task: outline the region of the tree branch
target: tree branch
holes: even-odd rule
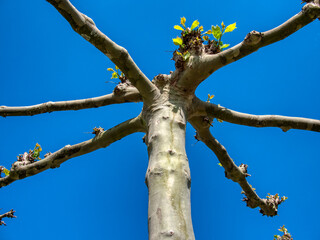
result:
[[[248,33],[243,42],[240,43],[233,47],[218,54],[209,55],[205,55],[202,59],[200,64],[202,71],[206,76],[203,77],[206,78],[213,73],[213,72],[226,65],[236,61],[254,52],[263,47],[271,44],[281,40],[289,36],[303,27],[320,17],[320,9],[319,0],[313,0],[313,2],[307,4],[303,7],[302,11],[285,22],[279,26],[266,32],[262,32],[252,31]]]
[[[0,116],[4,117],[9,116],[32,116],[38,114],[46,113],[56,111],[77,110],[91,108],[96,108],[108,105],[129,102],[139,102],[142,100],[140,95],[136,88],[132,87],[128,87],[118,92],[116,91],[111,94],[106,95],[98,97],[85,99],[66,101],[52,102],[48,102],[31,106],[15,107],[0,106]]]
[[[139,91],[142,96],[147,103],[151,103],[154,98],[158,96],[158,90],[150,81],[141,71],[135,63],[131,57],[126,49],[120,46],[115,43],[100,31],[96,26],[92,19],[88,17],[80,12],[67,0],[47,0],[50,4],[54,6],[60,13],[70,24],[73,29],[102,52],[104,54],[109,57],[112,62],[121,69],[121,70],[130,81]]]
[[[238,167],[234,162],[223,145],[220,144],[211,134],[209,129],[210,125],[201,117],[191,118],[190,122],[196,130],[197,132],[196,138],[201,141],[205,143],[215,154],[220,162],[222,166],[225,170],[225,176],[235,182],[239,184],[243,190],[243,193],[247,196],[242,200],[246,202],[248,207],[253,208],[260,207],[260,211],[263,215],[272,216],[277,215],[277,208],[279,204],[285,200],[285,198],[279,198],[278,194],[274,195],[270,195],[265,199],[261,199],[254,190],[256,190],[247,182],[246,177],[250,176],[247,172],[248,165],[242,164]]]
[[[139,115],[138,117],[128,120],[108,130],[103,131],[103,129],[95,131],[96,136],[89,140],[73,145],[67,145],[61,149],[45,157],[44,159],[31,163],[27,161],[17,161],[14,163],[12,165],[9,175],[3,178],[0,178],[0,188],[6,186],[15,181],[31,176],[35,175],[46,170],[50,168],[57,168],[61,164],[69,159],[89,153],[94,151],[100,148],[104,148],[108,146],[112,143],[117,141],[124,137],[136,132],[145,132],[145,127]]]
[[[224,121],[236,124],[249,126],[254,127],[279,127],[285,132],[291,129],[296,129],[320,132],[320,120],[316,120],[312,119],[296,117],[291,117],[276,115],[255,115],[238,112],[215,104],[204,102],[197,98],[194,98],[191,116],[201,116],[205,115],[214,118],[220,119]]]
[[[1,215],[0,216],[0,225],[4,225],[6,226],[5,222],[1,220],[4,218],[16,218],[16,216],[14,216],[15,211],[12,209],[11,210],[6,213],[5,213]]]

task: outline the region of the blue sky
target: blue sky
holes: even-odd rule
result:
[[[196,240],[221,239],[253,239],[270,240],[284,223],[295,239],[320,239],[320,234],[317,230],[320,211],[316,204],[320,196],[319,189],[318,168],[320,135],[314,132],[291,130],[285,133],[278,129],[268,128],[260,129],[215,122],[211,132],[225,146],[237,164],[246,163],[252,176],[248,179],[262,198],[268,193],[289,196],[288,200],[279,207],[279,216],[273,218],[263,217],[257,209],[248,209],[241,200],[240,187],[224,177],[224,170],[217,165],[218,159],[200,142],[196,143],[192,127],[188,126],[186,145],[192,176],[192,214]],[[148,161],[146,148],[142,141],[143,134],[134,134],[104,149],[68,161],[60,167],[14,183],[1,189],[0,207],[2,212],[14,208],[19,218],[6,221],[8,226],[0,228],[0,240],[73,239],[147,239],[147,211],[148,193],[144,181]],[[0,40],[0,64],[1,84],[0,105],[12,106],[29,105],[50,101],[72,100],[98,96],[113,92],[114,84],[105,82],[111,79],[106,69],[114,66],[105,56],[74,32],[64,18],[46,1],[1,1],[0,3],[0,17],[2,25],[2,36]],[[148,1],[126,1],[79,0],[73,2],[78,9],[93,19],[98,27],[113,40],[127,49],[142,71],[151,79],[156,75],[174,70],[174,62],[170,59],[175,48],[171,40],[180,33],[172,28],[184,15],[190,25],[195,18],[207,29],[224,21],[227,25],[237,21],[238,28],[225,36],[225,42],[234,45],[241,41],[250,30],[265,31],[278,25],[300,11],[300,0],[264,1],[228,1],[228,5],[222,1]],[[318,64],[320,48],[319,20],[317,20],[283,41],[264,48],[248,57],[219,70],[203,83],[196,92],[198,97],[205,101],[208,93],[216,95],[212,102],[238,111],[255,114],[275,114],[320,119],[318,107],[320,101]],[[108,128],[139,114],[142,106],[139,102],[78,111],[57,112],[29,117],[14,117],[0,118],[0,164],[9,168],[18,155],[33,148],[38,141],[45,152],[53,152],[68,144],[73,144],[84,141],[92,137],[89,133],[95,125]]]

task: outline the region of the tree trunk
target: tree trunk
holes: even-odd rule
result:
[[[189,240],[195,239],[193,231],[191,216],[190,189],[191,185],[191,181],[189,165],[185,149],[186,113],[187,100],[177,94],[172,94],[172,88],[169,93],[162,93],[160,100],[147,109],[144,109],[144,117],[148,125],[148,131],[146,139],[146,143],[148,147],[149,160],[149,164],[146,176],[146,181],[149,191],[149,206],[148,215],[149,237],[150,240],[170,239]]]

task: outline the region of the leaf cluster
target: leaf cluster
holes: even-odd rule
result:
[[[29,150],[28,154],[26,151],[24,154],[19,154],[21,155],[17,156],[17,161],[20,162],[24,162],[25,164],[29,164],[34,162],[37,161],[41,160],[40,155],[40,154],[42,150],[41,146],[37,143],[36,144],[33,150]]]
[[[111,79],[117,79],[117,78],[122,82],[123,82],[127,79],[126,78],[124,74],[119,68],[118,66],[115,66],[115,70],[112,68],[107,68],[107,70],[112,72]]]
[[[268,195],[265,197],[268,199],[272,199],[272,198],[280,200],[282,202],[283,202],[289,198],[285,196],[284,196],[280,198],[279,194],[271,195],[269,192]]]
[[[234,31],[236,28],[236,23],[231,24],[227,26],[222,22],[221,27],[217,25],[211,27],[211,29],[203,33],[203,26],[199,26],[199,21],[195,20],[191,25],[191,27],[186,27],[186,18],[182,17],[180,21],[180,25],[175,25],[174,29],[182,31],[180,37],[178,36],[172,39],[175,45],[179,46],[179,49],[175,51],[175,54],[179,55],[183,61],[187,61],[191,55],[189,50],[195,50],[196,53],[200,53],[203,46],[203,42],[207,40],[207,44],[204,47],[206,53],[211,54],[219,53],[225,48],[229,47],[229,44],[224,44],[221,40],[222,36],[226,33]],[[212,35],[213,36],[212,40],[208,37]]]
[[[217,51],[219,52],[226,48],[230,46],[230,44],[224,44],[221,40],[222,36],[226,33],[234,31],[236,28],[236,23],[231,24],[227,26],[226,26],[223,21],[221,24],[221,27],[217,25],[215,26],[211,26],[211,29],[207,31],[204,33],[202,39],[203,37],[204,41],[208,41],[208,44],[212,43],[213,47],[219,50]],[[215,40],[210,40],[209,37],[211,34]]]
[[[41,160],[40,155],[42,149],[40,145],[37,142],[33,150],[29,150],[29,152],[25,152],[24,154],[19,154],[17,157],[17,163],[20,165],[27,165],[37,161]],[[0,178],[2,172],[7,176],[9,176],[11,171],[2,166],[0,166]],[[43,156],[45,157],[51,154],[52,153],[48,153]]]
[[[284,234],[282,236],[278,235],[274,235],[274,240],[293,240],[293,237],[292,239],[291,235],[285,227],[284,225],[279,229],[278,230]]]
[[[284,196],[280,198],[279,194],[271,195],[269,192],[266,200],[266,204],[273,208],[275,212],[275,215],[272,216],[278,215],[277,214],[278,205],[279,205],[283,202],[287,200],[288,198]],[[264,211],[261,209],[260,208],[260,213],[262,213],[262,215],[266,215]]]
[[[208,94],[207,102],[210,103],[210,100],[214,98],[214,95],[212,95]]]
[[[201,38],[201,33],[203,30],[203,26],[199,26],[199,22],[200,21],[196,20],[192,22],[191,27],[186,27],[185,22],[186,24],[186,18],[182,17],[180,21],[181,27],[180,25],[176,25],[175,24],[174,29],[182,31],[181,33],[181,37],[177,37],[173,39],[172,39],[174,44],[178,46],[179,46],[179,48],[175,53],[180,56],[183,60],[183,61],[187,61],[191,55],[189,51],[192,49],[196,50],[198,53],[202,45],[203,41]]]

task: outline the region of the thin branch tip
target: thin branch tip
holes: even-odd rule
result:
[[[3,221],[1,220],[4,218],[16,218],[15,214],[14,216],[15,211],[12,209],[11,210],[5,213],[0,215],[0,225],[2,225],[6,226],[6,223]]]

